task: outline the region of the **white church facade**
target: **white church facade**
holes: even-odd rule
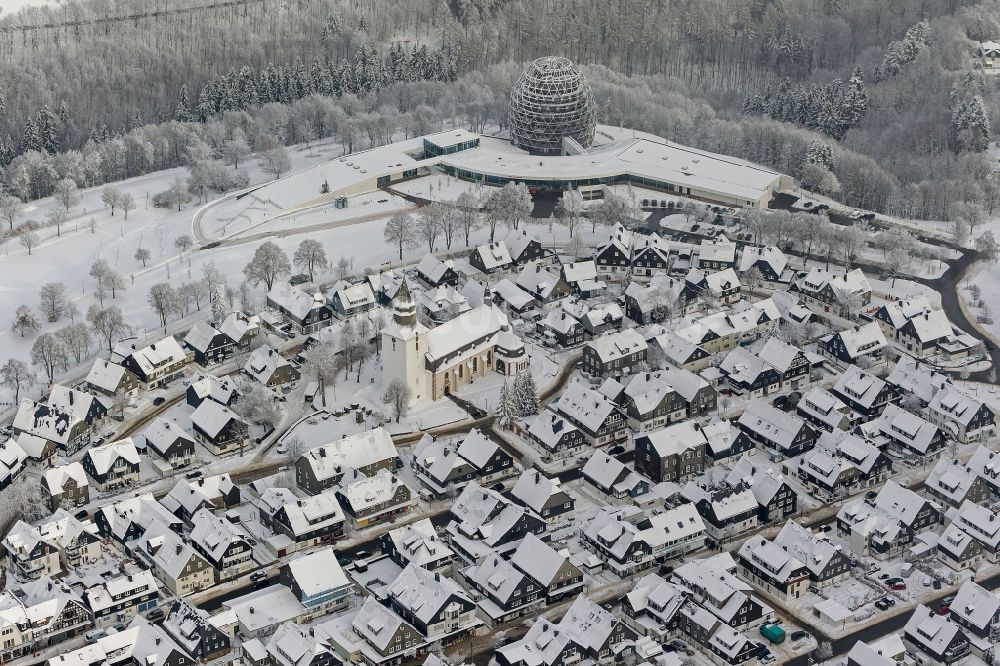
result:
[[[393,321],[382,330],[383,387],[387,387],[398,378],[410,388],[411,402],[422,400],[437,400],[492,372],[511,377],[529,364],[523,341],[511,331],[507,316],[487,298],[483,304],[433,328],[428,328],[417,320],[416,306],[405,283],[393,301]]]

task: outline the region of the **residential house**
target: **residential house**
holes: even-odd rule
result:
[[[737,271],[751,289],[761,286],[769,288],[774,288],[778,286],[786,286],[790,285],[792,272],[789,268],[787,257],[779,248],[773,245],[761,246],[745,245],[739,255],[737,266]]]
[[[609,241],[596,250],[592,258],[598,274],[608,276],[620,276],[627,272],[631,266],[633,250],[633,233],[617,222],[612,231]]]
[[[397,451],[388,432],[380,427],[369,431],[345,437],[329,444],[308,450],[295,461],[296,485],[305,492],[314,495],[338,485],[345,472],[350,469],[356,470],[367,476],[372,476],[381,470],[394,471],[399,464]]]
[[[472,633],[482,622],[477,615],[477,606],[457,583],[447,576],[411,564],[406,567],[386,589],[386,601],[389,608],[410,624],[429,642],[439,642],[446,645]]]
[[[152,570],[154,574],[170,592],[179,597],[187,596],[212,586],[216,583],[215,570],[209,561],[178,534],[163,524],[155,523],[129,549],[133,556]]]
[[[798,495],[794,488],[785,480],[782,474],[776,473],[770,468],[756,465],[751,459],[744,457],[734,463],[730,472],[726,477],[725,482],[734,487],[741,483],[750,488],[758,505],[758,519],[761,525],[781,521],[796,513],[798,509]]]
[[[688,403],[663,377],[661,372],[641,372],[624,378],[620,381],[609,378],[600,387],[600,392],[612,400],[624,411],[629,428],[638,432],[647,432],[687,418]]]
[[[796,413],[801,417],[819,430],[834,432],[838,430],[848,431],[859,416],[842,401],[827,389],[820,387],[815,387],[803,394],[796,406]]]
[[[805,565],[808,572],[811,585],[819,589],[823,589],[841,582],[851,577],[851,560],[843,551],[841,547],[831,542],[824,533],[813,531],[792,520],[788,521],[774,538],[773,542]]]
[[[705,302],[724,306],[733,304],[741,300],[741,294],[742,286],[736,272],[731,268],[713,272],[707,272],[693,267],[685,276],[681,298],[688,304],[701,300]]]
[[[180,468],[190,464],[194,456],[195,446],[193,439],[178,425],[161,417],[156,417],[152,423],[142,432],[146,442],[146,450],[152,453],[174,469]]]
[[[641,325],[659,323],[679,314],[683,315],[686,310],[686,303],[680,298],[685,287],[684,282],[665,276],[656,276],[647,284],[643,284],[637,281],[631,281],[624,291],[625,312],[629,318]]]
[[[805,564],[782,546],[761,536],[753,536],[742,544],[737,554],[737,558],[739,575],[780,600],[788,602],[800,598],[807,593],[811,583],[810,571]]]
[[[967,532],[957,523],[951,523],[942,533],[938,539],[936,549],[937,559],[957,571],[965,569],[977,569],[985,556],[983,544]]]
[[[416,300],[421,312],[425,313],[432,322],[441,323],[448,321],[471,310],[468,300],[459,290],[454,287],[445,285],[426,291],[420,291],[415,294]]]
[[[594,337],[622,328],[624,313],[618,303],[610,302],[590,307],[579,319],[587,335]]]
[[[687,561],[673,569],[670,580],[689,592],[691,600],[731,628],[741,631],[757,626],[771,618],[773,610],[754,595],[751,586],[736,577],[737,565],[730,553],[721,553],[710,557]]]
[[[585,547],[600,559],[608,569],[620,576],[628,576],[662,562],[679,557],[704,547],[707,535],[705,525],[693,504],[686,503],[655,513],[647,513],[634,506],[618,507],[603,507],[582,529],[580,534]]]
[[[195,661],[211,661],[225,656],[233,649],[233,640],[224,629],[217,626],[217,621],[205,611],[185,599],[177,599],[171,604],[161,625],[163,630],[182,648],[189,658]]]
[[[194,516],[203,508],[213,512],[229,509],[241,503],[241,492],[238,486],[233,483],[229,474],[221,474],[207,477],[203,476],[196,479],[179,479],[171,490],[161,501],[162,506],[168,511],[188,524],[193,526]]]
[[[842,373],[831,391],[854,411],[860,414],[868,420],[873,419],[883,412],[889,404],[898,402],[900,397],[893,387],[885,381],[866,371],[856,366],[850,366]]]
[[[979,504],[987,503],[990,498],[990,488],[982,477],[978,475],[972,467],[961,465],[958,459],[943,459],[938,461],[925,481],[924,488],[928,495],[953,508],[958,508],[967,501]]]
[[[504,242],[514,263],[520,265],[528,264],[528,262],[540,260],[547,254],[540,241],[532,236],[528,235],[527,230],[522,228],[521,230],[511,230],[504,239]]]
[[[266,296],[267,307],[277,312],[283,320],[285,327],[299,335],[312,333],[331,324],[332,311],[321,293],[310,294],[298,287],[279,281],[270,290]]]
[[[878,324],[874,322],[860,325],[828,335],[820,339],[817,344],[817,349],[820,355],[830,359],[842,367],[849,369],[854,366],[868,367],[879,362],[887,345],[884,334]]]
[[[484,274],[489,275],[508,272],[513,268],[514,262],[504,240],[484,244],[474,248],[468,258],[470,264]]]
[[[306,609],[306,615],[302,617],[303,621],[341,611],[348,607],[354,586],[345,575],[331,546],[310,553],[294,556],[286,563],[281,566],[279,577],[281,584],[287,586]]]
[[[510,562],[493,553],[475,564],[463,570],[462,576],[477,600],[480,616],[489,626],[494,627],[526,614],[544,605],[546,601],[546,597],[544,588],[518,569]]]
[[[300,499],[290,493],[268,496],[276,489],[269,489],[261,499],[261,520],[264,525],[284,538],[274,538],[273,548],[279,557],[289,553],[316,545],[329,543],[343,536],[345,532],[345,521],[343,513],[334,491],[325,491],[319,494]]]
[[[537,469],[524,470],[510,491],[509,496],[515,502],[533,511],[545,520],[547,524],[551,527],[572,519],[575,502],[574,498],[562,488],[557,478],[550,478],[545,476]]]
[[[249,535],[236,524],[227,519],[213,514],[205,507],[194,514],[192,521],[193,527],[189,536],[191,546],[209,562],[215,571],[215,582],[233,579],[240,576],[254,568],[253,550]]]
[[[588,482],[611,499],[620,500],[629,500],[648,493],[651,485],[650,481],[629,469],[624,463],[602,451],[598,450],[593,452],[581,470],[581,474],[584,480]]]
[[[539,333],[543,335],[548,346],[566,348],[577,344],[585,340],[586,332],[582,323],[563,309],[553,309],[543,319],[537,322],[536,326]]]
[[[722,271],[736,266],[736,244],[724,238],[720,240],[706,240],[697,246],[697,268],[708,271]]]
[[[253,348],[261,335],[260,318],[256,315],[248,315],[239,311],[229,312],[218,327],[219,331],[228,337],[237,349],[247,351]]]
[[[568,283],[558,274],[552,272],[542,266],[541,262],[533,260],[526,263],[515,281],[516,285],[528,294],[540,305],[548,304],[571,295],[571,289]]]
[[[756,399],[750,402],[737,422],[740,432],[738,437],[749,440],[762,449],[772,451],[777,456],[790,457],[800,455],[814,447],[817,439],[817,433],[809,424],[792,414],[784,412],[762,400]]]
[[[544,456],[562,458],[573,456],[583,451],[587,444],[584,433],[565,417],[547,408],[542,410],[537,416],[532,417],[523,433],[527,441],[541,451]]]
[[[900,555],[904,547],[912,543],[917,535],[936,527],[942,520],[941,506],[935,502],[922,497],[892,480],[887,480],[874,499],[858,499],[843,505],[837,515],[837,530],[839,535],[849,539],[852,550],[860,556],[870,556],[877,559],[884,559]]]
[[[528,533],[523,539],[510,558],[512,564],[544,589],[547,602],[552,603],[581,592],[584,586],[582,571],[571,562],[568,550],[558,551],[535,535]]]
[[[627,435],[626,422],[625,418],[612,401],[599,392],[588,387],[583,382],[574,382],[569,384],[554,405],[555,411],[566,418],[582,432],[587,443],[595,447],[603,446],[624,441]]]
[[[181,533],[183,521],[172,514],[149,492],[135,497],[130,497],[102,506],[94,512],[93,519],[103,537],[115,540],[123,546],[130,542],[140,538],[151,527],[157,524],[168,526],[177,533]]]
[[[956,387],[949,387],[937,392],[928,405],[927,410],[928,420],[948,434],[963,443],[982,441],[996,433],[995,413],[986,402],[964,392]]]
[[[920,603],[915,609],[903,630],[903,641],[911,651],[926,654],[935,664],[953,664],[970,654],[970,643],[959,625]]]
[[[885,379],[902,395],[910,395],[919,401],[921,408],[925,408],[939,390],[953,385],[951,376],[946,373],[937,371],[932,367],[906,354],[901,354],[891,372]]]
[[[858,426],[856,429],[881,448],[885,448],[907,457],[912,460],[920,460],[936,457],[942,453],[947,442],[944,432],[932,423],[894,404],[887,404],[879,417]]]
[[[373,309],[378,304],[375,295],[367,281],[363,281],[353,284],[341,279],[327,292],[327,304],[341,318],[347,318]]]
[[[55,512],[59,507],[79,507],[89,503],[89,480],[83,467],[80,462],[72,462],[58,467],[46,469],[41,479],[41,485],[43,494],[51,511]]]
[[[1000,598],[996,594],[973,581],[965,580],[959,589],[950,605],[950,619],[961,628],[968,638],[974,643],[985,642],[991,650],[993,640],[1000,629]]]
[[[421,260],[416,267],[417,277],[428,286],[434,288],[444,285],[457,286],[459,281],[459,273],[455,270],[453,261],[443,261],[439,259],[432,254],[426,254]]]
[[[635,470],[656,482],[672,481],[679,482],[703,473],[706,463],[707,439],[698,421],[689,420],[635,436]]]
[[[135,374],[123,366],[104,359],[97,358],[84,381],[88,391],[111,398],[121,395],[134,398],[138,395],[139,387],[139,381]]]
[[[403,568],[412,563],[433,571],[447,569],[454,559],[454,552],[438,535],[430,519],[426,518],[391,530],[380,539],[382,552],[386,554],[399,566]]]
[[[78,594],[66,584],[54,582],[46,576],[37,580],[19,585],[11,584],[0,594],[0,637],[4,638],[0,644],[0,661],[7,663],[51,645],[55,645],[79,635],[93,626],[87,608]]]
[[[651,336],[647,332],[647,341],[649,346],[647,356],[653,358],[662,358],[667,362],[679,368],[695,373],[709,366],[712,359],[712,354],[698,344],[678,335],[672,331],[659,333]]]
[[[532,511],[516,504],[493,490],[483,488],[477,482],[470,482],[449,509],[453,519],[447,526],[446,535],[453,550],[468,564],[473,564],[494,550],[504,554],[513,550],[528,533],[546,535],[547,523]]]
[[[223,455],[243,450],[248,442],[248,427],[245,421],[229,408],[218,403],[213,400],[204,400],[195,410],[191,416],[194,438],[216,455]]]
[[[131,437],[88,449],[82,459],[83,468],[91,480],[92,487],[99,492],[117,491],[138,484],[140,457]]]
[[[299,369],[269,345],[263,345],[252,352],[242,370],[243,375],[271,389],[279,389],[296,385],[301,377]]]
[[[67,456],[79,451],[90,442],[91,429],[87,422],[72,413],[41,403],[29,400],[25,400],[20,403],[12,425],[12,430],[18,445],[33,459],[44,463],[58,450]]]
[[[99,583],[87,589],[82,595],[96,626],[104,628],[122,622],[128,623],[138,613],[156,608],[159,591],[159,586],[152,571],[136,569],[131,573],[123,573],[118,576],[105,578]]]
[[[203,366],[207,366],[222,362],[229,358],[236,348],[236,344],[231,338],[214,327],[209,321],[201,320],[194,325],[183,340],[184,347],[193,352],[195,362]]]
[[[186,403],[192,407],[197,408],[206,399],[210,399],[224,406],[231,407],[239,397],[239,388],[234,380],[228,377],[219,377],[204,373],[195,373],[186,391]]]
[[[707,535],[714,543],[721,543],[755,528],[759,525],[759,514],[757,502],[750,487],[742,483],[732,486],[727,484],[711,487],[698,485],[689,481],[682,490],[682,497],[693,504],[705,525]]]
[[[800,294],[806,302],[823,307],[827,312],[835,308],[844,314],[856,312],[870,303],[872,294],[872,287],[862,270],[857,268],[840,275],[820,267],[814,267],[808,274],[793,281],[789,290],[792,293]]]
[[[340,488],[336,495],[346,513],[350,516],[352,525],[355,530],[393,520],[411,509],[413,504],[413,493],[407,484],[393,472],[382,470],[372,476],[365,476],[354,469],[342,479]]]
[[[648,235],[633,235],[633,248],[631,264],[633,276],[646,278],[663,276],[670,271],[673,263],[669,241],[655,233]]]
[[[136,342],[123,341],[114,347],[111,360],[119,363],[134,374],[144,388],[149,389],[166,386],[175,379],[183,376],[183,369],[191,359],[172,335],[141,348]]]
[[[16,480],[25,469],[28,460],[28,456],[15,439],[8,439],[5,441],[0,441],[0,491],[7,487]]]

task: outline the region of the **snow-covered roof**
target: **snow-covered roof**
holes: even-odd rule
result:
[[[97,474],[103,475],[108,472],[118,459],[123,459],[131,465],[139,465],[140,457],[131,437],[126,438],[95,447],[91,447],[85,454],[92,462]]]
[[[511,255],[504,241],[497,241],[478,246],[472,251],[479,256],[485,269],[490,270],[507,266],[513,262]]]
[[[937,392],[928,405],[928,411],[939,415],[945,419],[967,426],[980,410],[984,403],[980,400],[968,394],[956,387],[947,387]]]
[[[162,506],[172,513],[176,513],[179,509],[183,509],[188,516],[192,515],[200,508],[207,505],[216,506],[222,504],[223,497],[232,492],[235,487],[228,473],[192,479],[179,479],[170,491],[161,501]]]
[[[852,358],[856,358],[862,355],[869,355],[884,348],[887,344],[885,336],[877,322],[873,321],[859,326],[841,331],[837,334],[841,339],[848,355]]]
[[[386,506],[394,499],[399,489],[408,486],[401,478],[385,469],[382,469],[372,476],[358,478],[342,485],[340,492],[346,505],[356,514],[379,507]]]
[[[889,404],[878,418],[861,427],[867,432],[878,434],[901,443],[920,453],[926,453],[931,444],[938,438],[940,430],[936,426],[922,418],[893,404]]]
[[[644,440],[649,443],[659,457],[674,456],[707,444],[705,436],[699,423],[693,420],[679,422],[657,430],[636,435],[636,443]]]
[[[283,506],[291,531],[297,536],[321,530],[327,527],[344,521],[344,517],[339,503],[333,491],[327,491],[309,497],[296,499],[285,504]]]
[[[84,487],[90,485],[82,465],[78,460],[58,467],[46,469],[43,475],[47,486],[52,492],[59,492],[67,481],[71,479],[76,482],[78,487]]]
[[[617,508],[604,506],[583,528],[589,539],[605,544],[606,548],[618,558],[624,557],[631,543],[639,541],[656,548],[670,542],[684,541],[705,532],[705,524],[692,503],[684,503],[655,514],[646,514],[634,506]]]
[[[929,365],[922,363],[910,356],[903,354],[897,361],[895,366],[887,378],[888,382],[902,391],[915,395],[925,403],[929,403],[937,391],[946,386],[951,385],[951,379],[947,374],[936,371]]]
[[[653,341],[657,345],[664,355],[670,362],[681,365],[690,361],[693,354],[695,354],[699,348],[698,343],[690,340],[674,332],[666,332],[654,337]]]
[[[509,561],[504,559],[494,552],[464,572],[464,577],[482,590],[489,596],[499,600],[504,603],[508,602],[512,596],[525,581],[526,576]]]
[[[338,295],[344,306],[350,308],[371,304],[375,303],[375,297],[370,285],[367,281],[363,281],[353,284],[345,281],[341,281],[336,284],[327,292],[328,298],[332,298],[334,294]]]
[[[151,375],[162,366],[180,363],[186,361],[186,356],[181,346],[172,335],[138,349],[135,344],[124,341],[115,347],[114,353],[122,358],[130,356],[144,374]]]
[[[471,605],[472,601],[463,589],[449,577],[431,572],[410,563],[388,587],[388,593],[399,606],[405,609],[422,623],[429,623],[452,598],[457,598]]]
[[[122,366],[104,359],[99,358],[94,360],[94,363],[86,378],[87,383],[108,392],[114,392],[118,387],[123,377],[128,371]]]
[[[210,398],[221,404],[229,404],[234,394],[239,392],[235,381],[227,377],[219,377],[206,373],[199,372],[193,377],[189,386],[200,399]]]
[[[581,325],[580,321],[566,312],[564,309],[556,309],[550,311],[542,321],[540,325],[562,334],[568,334],[572,332],[574,328]]]
[[[204,320],[196,323],[190,330],[184,339],[184,343],[192,349],[202,352],[206,352],[214,338],[221,333],[209,322]]]
[[[68,441],[75,425],[82,421],[70,413],[47,405],[30,400],[24,400],[20,404],[13,423],[14,428],[45,440],[65,445]]]
[[[504,278],[493,285],[493,290],[500,298],[511,306],[514,310],[521,310],[535,301],[532,297],[508,278]]]
[[[592,260],[581,260],[562,264],[561,268],[564,279],[571,284],[576,284],[581,282],[597,280],[597,271],[595,262]]]
[[[878,509],[907,525],[912,525],[921,509],[928,503],[939,510],[941,507],[933,501],[926,499],[891,479],[886,481],[874,500],[873,504]]]
[[[886,382],[873,374],[866,371],[853,364],[848,366],[844,373],[840,375],[833,389],[838,394],[846,397],[867,408],[871,408],[880,394],[886,388]]]
[[[527,533],[511,557],[511,562],[521,570],[546,587],[550,585],[559,571],[569,560],[568,551],[557,551],[533,533]]]
[[[321,293],[315,293],[311,294],[298,287],[279,280],[273,286],[266,297],[277,306],[282,308],[300,320],[305,318],[308,313],[315,308],[325,306],[325,299]]]
[[[638,352],[646,350],[647,344],[642,335],[636,329],[628,328],[620,331],[610,331],[590,341],[586,344],[593,349],[602,363],[608,363],[631,355]]]
[[[203,400],[191,415],[191,422],[210,437],[215,437],[228,425],[231,420],[242,421],[238,415],[227,407],[212,400]]]
[[[761,436],[785,449],[791,447],[794,439],[804,425],[803,421],[795,415],[782,411],[763,400],[755,399],[749,403],[738,421],[739,425],[749,431]]]
[[[393,459],[398,455],[388,431],[381,427],[368,431],[348,436],[329,444],[309,450],[302,456],[319,481],[344,473],[348,469],[360,469],[380,461]]]
[[[189,536],[192,543],[201,546],[202,550],[215,562],[221,562],[226,551],[233,543],[239,542],[248,543],[245,534],[226,518],[214,514],[206,508],[201,508],[192,517],[192,530]]]
[[[797,575],[806,566],[803,562],[776,543],[759,536],[754,536],[743,543],[738,552],[739,557],[751,562],[756,566],[764,569],[778,581],[786,581]]]
[[[948,647],[961,631],[959,626],[949,621],[946,617],[939,615],[921,603],[914,609],[913,613],[904,628],[904,634],[933,655],[943,655]]]
[[[389,531],[388,537],[393,543],[396,551],[402,559],[409,563],[413,563],[419,566],[424,566],[452,558],[454,552],[444,541],[439,538],[429,517]]]
[[[538,415],[531,419],[528,429],[528,433],[550,449],[554,450],[557,446],[560,439],[570,432],[578,430],[576,426],[564,417],[549,409],[543,409]]]
[[[827,566],[842,550],[841,546],[834,544],[822,533],[816,533],[790,519],[774,538],[774,543],[784,547],[786,551],[802,562],[816,576],[822,576]]]
[[[707,240],[701,243],[698,247],[699,262],[714,261],[714,262],[731,263],[735,262],[736,250],[736,244],[724,239],[722,240]]]
[[[499,309],[492,304],[485,304],[459,315],[451,320],[429,330],[424,337],[427,344],[426,357],[430,362],[445,358],[467,347],[481,338],[487,338],[509,327],[508,317]]]
[[[219,331],[235,342],[239,343],[248,332],[259,330],[260,326],[260,320],[258,315],[247,315],[242,312],[230,312],[219,327]]]
[[[536,297],[541,298],[548,298],[559,284],[561,277],[544,268],[538,260],[533,260],[526,263],[516,280],[517,286]]]
[[[800,279],[797,283],[802,290],[808,293],[813,293],[821,291],[828,285],[837,293],[844,293],[852,295],[870,293],[872,289],[871,285],[861,269],[856,268],[844,274],[834,273],[821,267],[814,267],[806,276]]]
[[[158,589],[158,584],[151,570],[140,570],[133,573],[125,574],[111,578],[106,578],[99,584],[88,589],[84,594],[91,612],[97,613],[113,606],[129,598],[140,597]]]
[[[536,469],[526,469],[522,473],[510,491],[510,496],[540,515],[543,509],[550,498],[565,493],[557,478],[549,478]]]
[[[178,425],[161,417],[156,417],[151,424],[146,427],[143,432],[143,436],[146,440],[147,444],[160,454],[165,454],[169,447],[180,437],[191,442],[191,437]]]
[[[750,458],[743,457],[736,461],[726,478],[726,482],[733,486],[742,483],[750,487],[757,502],[761,506],[768,506],[776,494],[785,484],[783,475],[768,467],[756,465]]]
[[[781,276],[785,269],[788,263],[785,254],[780,249],[773,245],[761,246],[744,246],[739,258],[738,269],[740,273],[744,273],[748,271],[759,262],[769,265],[776,275]]]
[[[985,629],[995,620],[1000,612],[1000,597],[973,581],[967,580],[961,586],[950,606],[953,615],[974,627]]]
[[[266,384],[271,377],[280,369],[291,365],[290,361],[286,359],[270,345],[262,345],[252,352],[242,369],[244,373],[258,381]]]
[[[925,484],[929,489],[933,489],[936,493],[946,498],[954,505],[964,500],[972,488],[978,477],[972,467],[961,465],[957,459],[940,459],[927,477]]]
[[[305,596],[312,597],[320,593],[343,588],[352,585],[344,573],[332,547],[327,547],[310,553],[299,554],[290,559],[285,566]]]
[[[574,382],[569,384],[554,405],[557,410],[592,432],[596,432],[607,417],[611,415],[616,409],[615,405],[602,394],[580,382]]]

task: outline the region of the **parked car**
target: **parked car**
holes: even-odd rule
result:
[[[253,581],[263,580],[263,579],[267,578],[267,574],[264,570],[260,570],[254,572],[250,574],[250,580]]]
[[[889,578],[889,574],[887,573],[882,573],[884,574],[880,574],[878,577],[879,580],[885,580]]]
[[[890,607],[895,605],[895,599],[889,596],[887,596],[882,599],[883,603],[884,602]]]
[[[946,605],[941,605],[935,610],[936,614],[942,616],[950,614],[950,606]]]
[[[609,449],[609,455],[617,455],[621,454],[625,452],[625,447],[621,445],[617,445]]]
[[[88,642],[92,642],[107,635],[107,630],[102,628],[97,628],[99,629],[94,629],[85,633],[85,637]]]
[[[877,491],[872,490],[865,492],[865,497],[868,499],[872,499],[876,498],[878,494]]]
[[[165,614],[162,608],[154,608],[147,613],[146,618],[148,622],[155,623],[160,621],[165,618]]]
[[[901,582],[897,582],[890,585],[890,589],[894,590],[895,591],[899,591],[906,590],[906,586],[905,583]]]
[[[889,579],[885,582],[889,585],[892,585],[901,583],[905,583],[903,579],[898,577],[887,578]]]
[[[773,406],[783,409],[788,405],[788,395],[781,395],[777,397],[772,401]]]
[[[797,630],[791,633],[791,639],[794,641],[805,640],[810,636],[809,632],[802,630]]]
[[[886,599],[880,599],[874,602],[875,607],[880,610],[883,611],[887,610],[890,606],[886,603]]]
[[[88,509],[82,509],[74,514],[74,517],[79,520],[84,520],[88,518],[89,514]]]
[[[185,478],[189,479],[193,479],[200,478],[204,473],[200,470],[196,470],[185,474]]]
[[[932,581],[930,577],[925,577],[922,581],[922,585],[925,587],[930,587],[932,583]]]
[[[153,399],[153,405],[158,406],[164,404],[166,401],[165,397],[161,396],[158,396]]]
[[[501,492],[501,493],[505,491],[505,485],[501,482],[497,482],[490,486],[490,489],[496,492]]]
[[[932,584],[933,589],[941,589],[942,585],[941,581],[935,579]]]
[[[955,600],[955,596],[954,595],[950,595],[941,600],[941,605],[946,605],[950,606],[954,601]]]

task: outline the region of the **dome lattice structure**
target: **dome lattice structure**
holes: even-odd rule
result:
[[[550,56],[536,59],[522,73],[511,89],[508,116],[512,144],[533,154],[546,155],[559,155],[562,151],[561,139],[565,136],[571,137],[584,147],[592,145],[596,126],[594,97],[589,84],[574,64],[566,58]]]

